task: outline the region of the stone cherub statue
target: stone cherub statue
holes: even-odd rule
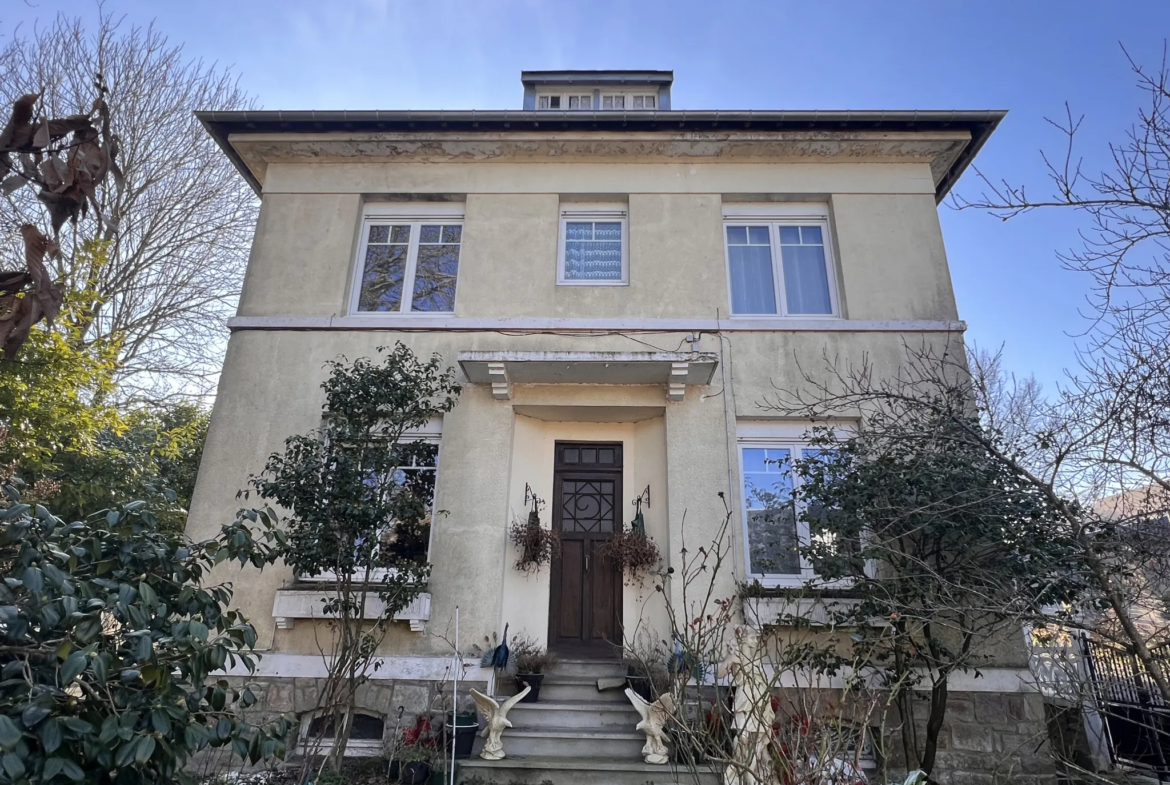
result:
[[[770,749],[775,711],[772,704],[772,691],[761,654],[758,634],[749,627],[735,627],[736,647],[717,668],[716,674],[720,679],[730,675],[736,687],[733,707],[735,738],[731,764],[724,771],[724,785],[772,785],[777,782]]]
[[[501,704],[491,697],[472,688],[470,692],[479,710],[484,716],[485,726],[481,734],[486,741],[479,757],[486,760],[499,760],[505,758],[501,737],[504,730],[512,727],[512,723],[506,717],[511,708],[530,692],[531,686],[526,686],[521,692],[507,699]]]
[[[642,750],[644,761],[649,764],[663,765],[669,762],[669,753],[665,729],[675,708],[674,700],[670,694],[664,694],[651,704],[631,689],[627,688],[625,693],[632,704],[642,718],[635,728],[646,734],[646,743]]]

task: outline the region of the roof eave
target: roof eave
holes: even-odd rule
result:
[[[722,111],[560,112],[535,111],[199,111],[195,115],[258,195],[263,187],[228,139],[231,133],[317,133],[367,131],[392,131],[461,130],[486,131],[485,125],[498,125],[510,131],[524,130],[523,125],[546,129],[553,123],[589,130],[631,130],[630,124],[641,126],[641,130],[668,132],[740,128],[822,130],[829,131],[860,130],[916,131],[965,129],[971,133],[971,140],[936,187],[936,203],[943,200],[1008,112],[1000,110],[958,111],[802,111],[784,112]]]

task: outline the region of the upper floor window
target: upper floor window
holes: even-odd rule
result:
[[[358,260],[358,273],[355,277],[353,311],[360,313],[449,313],[454,311],[457,279],[462,235],[462,209],[454,210],[446,206],[416,206],[399,210],[382,206],[368,210],[363,225]]]
[[[652,110],[657,108],[657,97],[653,94],[601,94],[601,110],[621,110],[625,109],[640,110]]]
[[[542,110],[591,110],[593,106],[593,96],[591,92],[585,92],[562,95],[541,95],[537,97],[537,109]]]
[[[583,205],[562,209],[558,269],[558,284],[571,285],[622,285],[628,283],[628,233],[627,212],[624,207],[600,205]]]
[[[732,315],[828,316],[837,315],[835,277],[829,240],[827,213],[815,206],[776,206],[740,207],[725,211],[725,237],[731,297]]]

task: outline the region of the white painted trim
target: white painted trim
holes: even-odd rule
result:
[[[629,286],[629,231],[628,210],[625,206],[621,206],[610,203],[586,204],[582,203],[562,206],[560,214],[557,267],[557,286]],[[567,223],[574,222],[619,222],[621,227],[621,280],[569,280],[565,278],[567,231]]]
[[[401,656],[393,655],[372,660],[366,675],[373,681],[408,680],[433,681],[450,681],[454,657]],[[262,653],[255,672],[251,673],[240,662],[224,670],[227,675],[257,678],[324,678],[328,676],[327,658],[318,654]],[[488,681],[491,669],[481,667],[477,658],[464,658],[459,681]]]
[[[928,332],[937,333],[966,331],[966,322],[946,320],[854,320],[831,318],[781,317],[763,316],[716,319],[688,318],[569,318],[523,317],[512,318],[460,317],[449,314],[417,313],[405,314],[391,313],[369,314],[358,315],[320,316],[238,316],[227,319],[230,330],[383,330],[543,331],[556,330],[597,332],[601,331],[634,332],[897,332],[907,333]]]

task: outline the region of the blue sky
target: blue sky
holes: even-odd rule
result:
[[[1063,116],[1065,100],[1086,117],[1081,147],[1088,169],[1106,164],[1107,146],[1130,126],[1142,101],[1119,44],[1141,62],[1157,66],[1170,23],[1170,3],[1015,0],[889,2],[855,1],[698,2],[694,0],[479,0],[248,0],[195,2],[108,0],[106,8],[139,24],[153,21],[192,56],[232,66],[265,109],[520,108],[522,68],[650,68],[675,70],[674,109],[1008,109],[1009,115],[976,162],[991,177],[1027,183],[1039,194],[1046,185],[1038,150],[1063,142],[1043,118]],[[1077,245],[1078,216],[1039,212],[1006,222],[978,213],[939,208],[961,316],[969,322],[969,338],[988,348],[1004,344],[1009,367],[1018,373],[1033,373],[1049,387],[1074,360],[1074,335],[1084,329],[1085,280],[1061,269],[1054,253]],[[9,0],[0,14],[0,35],[6,40],[16,25],[50,18],[59,11],[92,18],[96,4],[70,0]],[[974,197],[981,187],[970,171],[955,190]]]

